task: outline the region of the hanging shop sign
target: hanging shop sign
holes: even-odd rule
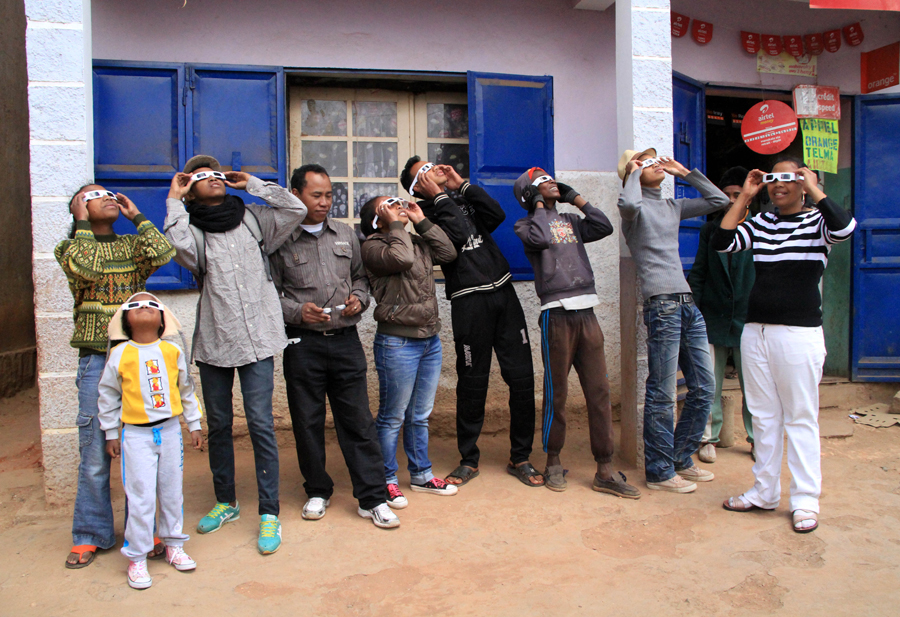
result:
[[[755,54],[761,50],[761,38],[759,34],[750,32],[742,31],[741,36],[742,44],[745,51],[751,54]]]
[[[827,52],[835,53],[841,48],[841,32],[839,28],[834,30],[827,31],[823,34],[824,38],[824,45]]]
[[[838,120],[805,118],[799,120],[803,138],[803,161],[809,169],[822,171],[836,175],[838,166],[839,141]]]
[[[858,22],[845,26],[842,30],[846,41],[851,46],[857,46],[863,42],[864,38],[860,23]]]
[[[792,143],[797,133],[797,118],[791,107],[782,102],[774,100],[765,100],[755,105],[745,114],[741,127],[742,137],[747,146],[755,152],[768,155],[775,154],[784,150]]]
[[[771,56],[777,56],[781,54],[783,50],[783,42],[781,37],[778,35],[761,34],[762,46],[766,53]]]
[[[794,109],[798,118],[841,119],[840,99],[840,92],[839,87],[806,85],[797,85],[793,91]]]
[[[794,76],[813,77],[817,76],[817,57],[806,55],[796,58],[785,52],[773,57],[762,51],[757,54],[757,71],[761,73],[781,74]]]
[[[819,55],[823,53],[825,49],[824,42],[824,34],[817,33],[815,34],[809,34],[804,36],[804,41],[806,52],[811,55]]]
[[[801,35],[787,35],[783,37],[784,49],[792,56],[798,58],[804,55],[803,39]]]
[[[704,45],[708,43],[712,40],[713,32],[713,24],[695,19],[694,18],[691,29],[692,38],[699,44]]]
[[[684,15],[675,12],[671,12],[671,35],[676,38],[681,38],[687,33],[690,20],[690,18]]]
[[[874,92],[897,85],[900,81],[900,41],[895,43],[861,54],[861,90],[864,94]]]

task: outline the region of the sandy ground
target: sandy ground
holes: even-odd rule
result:
[[[751,461],[742,438],[734,448],[719,450],[715,481],[686,496],[646,491],[640,471],[626,470],[629,480],[645,490],[640,501],[623,500],[590,491],[593,469],[584,426],[571,429],[562,460],[570,470],[567,493],[525,487],[505,473],[506,435],[483,437],[482,474],[452,498],[409,493],[410,507],[400,512],[402,527],[383,531],[357,516],[345,467],[333,438],[327,455],[338,490],[324,520],[302,521],[302,482],[292,447],[282,448],[282,515],[285,542],[278,553],[263,558],[255,550],[257,523],[252,454],[244,445],[238,453],[238,485],[243,517],[208,537],[195,534],[186,547],[199,564],[194,573],[179,573],[161,561],[150,561],[153,588],[139,593],[125,583],[125,558],[115,549],[100,553],[91,567],[73,571],[62,567],[70,542],[70,509],[47,509],[42,496],[36,393],[30,391],[0,402],[0,539],[7,557],[0,562],[0,615],[158,615],[177,611],[195,615],[631,615],[898,615],[900,574],[900,427],[877,429],[851,424],[846,410],[864,399],[883,398],[887,390],[869,391],[850,385],[822,395],[824,489],[820,529],[810,535],[791,532],[785,479],[783,504],[776,512],[730,513],[721,508],[722,499],[750,487]],[[186,527],[192,527],[214,502],[205,452],[185,452]],[[455,442],[442,437],[431,444],[437,472],[446,473],[456,460]],[[117,524],[121,534],[123,499],[117,471],[113,482]]]

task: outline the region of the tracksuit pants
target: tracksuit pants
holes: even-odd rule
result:
[[[749,323],[744,326],[741,345],[746,395],[752,417],[757,461],[752,468],[755,479],[755,485],[742,497],[758,507],[772,509],[779,505],[781,489],[780,478],[785,433],[788,447],[788,465],[792,478],[790,488],[790,511],[801,509],[818,512],[821,489],[820,446],[818,420],[819,399],[818,386],[822,376],[826,353],[822,328]]]
[[[131,561],[142,561],[154,547],[154,524],[157,505],[159,509],[157,534],[166,546],[182,546],[190,537],[183,532],[183,445],[181,428],[178,417],[174,417],[153,427],[124,425],[121,434],[122,477],[128,506],[128,514],[125,531],[125,541],[121,552]]]
[[[509,387],[511,462],[517,464],[528,460],[532,450],[535,426],[534,369],[524,312],[512,284],[508,284],[494,291],[464,295],[451,301],[451,316],[455,348],[457,356],[457,439],[461,460],[459,464],[477,468],[480,456],[477,441],[483,427],[492,356],[492,352],[496,353],[503,379]]]
[[[609,400],[609,377],[606,371],[606,355],[603,349],[603,333],[592,308],[569,312],[561,307],[542,311],[540,318],[541,332],[541,356],[544,362],[544,422],[542,434],[544,452],[558,456],[566,440],[566,399],[569,393],[569,373],[574,366],[584,394],[591,438],[591,452],[598,463],[608,463],[612,460],[614,446],[612,420],[612,410]]]

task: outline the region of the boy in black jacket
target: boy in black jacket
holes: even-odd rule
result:
[[[444,274],[447,298],[451,301],[451,317],[457,361],[457,437],[461,460],[459,465],[446,479],[448,483],[463,485],[479,474],[479,450],[476,443],[483,426],[492,350],[496,352],[502,377],[509,387],[511,453],[507,471],[528,486],[541,487],[545,481],[528,460],[532,451],[535,423],[533,364],[524,313],[514,289],[508,263],[490,235],[506,217],[502,207],[481,188],[463,180],[451,166],[428,163],[415,156],[408,160],[400,178],[402,186],[414,197],[423,200],[418,203],[427,218],[442,228],[454,245],[459,255],[455,261],[441,266]]]
[[[542,443],[547,459],[544,484],[553,491],[563,491],[568,487],[559,454],[565,442],[566,422],[565,411],[569,374],[574,364],[583,389],[587,405],[591,450],[597,465],[597,472],[592,485],[594,490],[632,499],[640,498],[640,491],[626,483],[624,473],[619,481],[613,476],[612,463],[614,448],[610,394],[604,348],[604,337],[593,309],[599,302],[594,283],[594,277],[584,243],[597,241],[612,234],[613,228],[608,218],[569,186],[557,182],[542,169],[533,167],[518,178],[513,187],[516,201],[530,213],[515,223],[515,231],[524,244],[526,254],[535,272],[535,290],[541,302],[542,355],[544,367],[543,419]],[[574,204],[584,216],[556,211],[556,203]]]

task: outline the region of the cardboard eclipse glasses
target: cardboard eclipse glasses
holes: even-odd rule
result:
[[[763,175],[762,183],[770,183],[779,181],[786,182],[803,182],[803,174],[790,172],[781,172],[779,173],[768,173]]]
[[[109,197],[115,200],[117,199],[116,194],[110,191],[106,190],[97,190],[93,191],[85,192],[83,195],[84,200],[88,201],[104,197]]]
[[[191,179],[194,183],[211,177],[223,180],[227,179],[223,173],[215,171],[203,171],[192,175]]]
[[[155,309],[162,311],[163,309],[162,305],[155,301],[151,300],[142,300],[138,301],[134,301],[126,303],[123,307],[125,311],[137,309],[143,307],[147,307]]]
[[[399,202],[401,204],[400,208],[405,209],[409,207],[404,203],[404,200],[398,197],[390,197],[379,204],[379,208],[383,206],[388,207],[393,205]],[[375,215],[372,222],[372,228],[377,229],[378,216]]]

